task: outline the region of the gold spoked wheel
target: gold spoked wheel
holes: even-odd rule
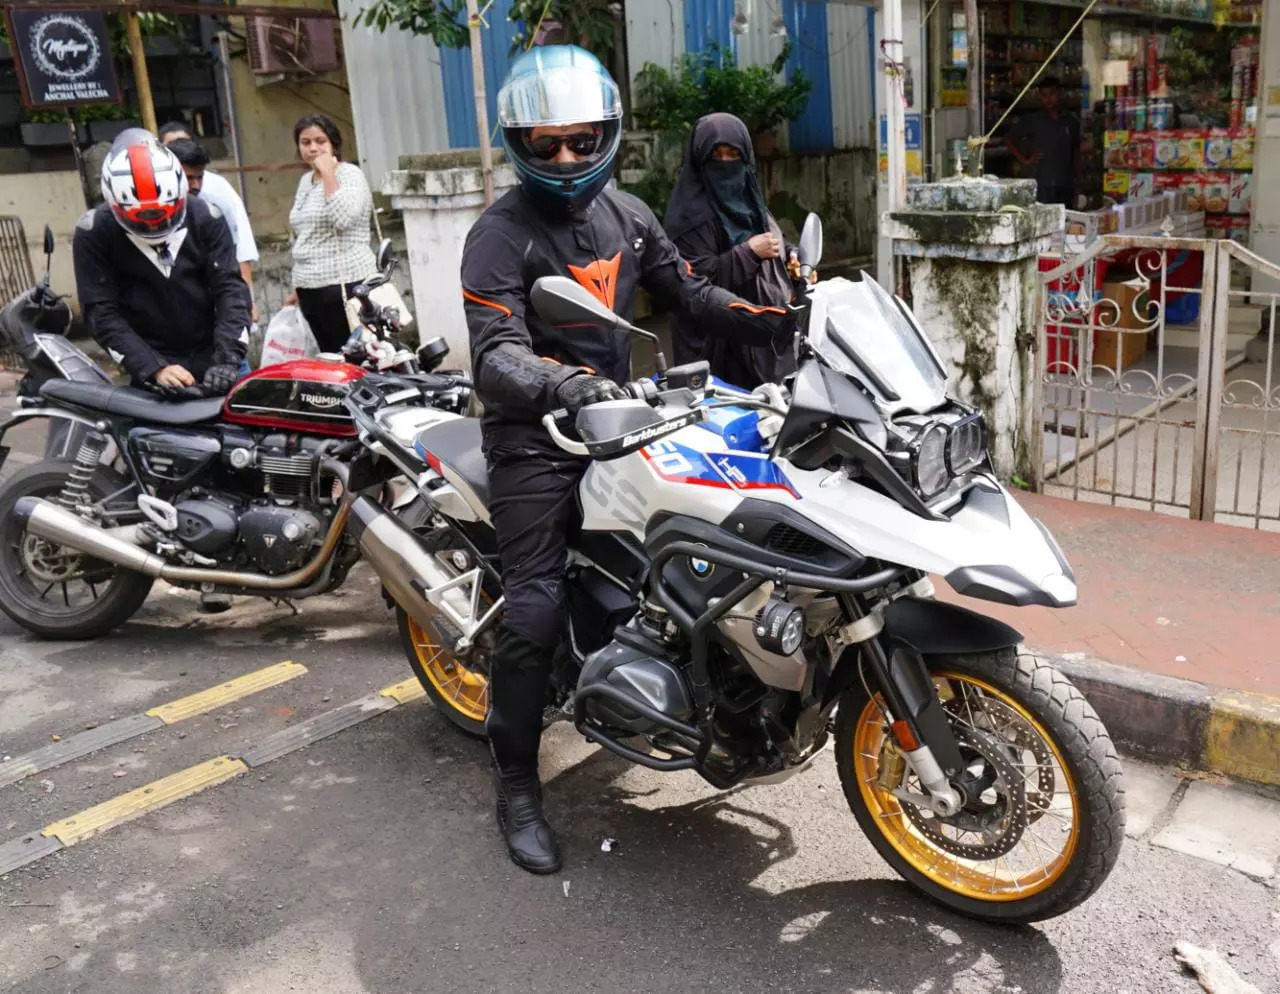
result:
[[[842,699],[837,728],[838,761],[847,799],[872,843],[905,877],[935,899],[966,913],[1003,921],[1032,921],[1058,914],[1083,900],[1100,884],[1114,862],[1123,832],[1123,796],[1118,790],[1119,768],[1107,735],[1091,710],[1083,717],[1097,733],[1090,741],[1066,716],[1066,702],[1083,699],[1063,677],[1049,684],[1031,679],[1036,663],[1024,663],[1008,653],[956,658],[978,666],[932,668],[930,676],[959,743],[965,767],[951,782],[962,795],[962,807],[954,816],[938,817],[925,802],[927,793],[896,743],[879,694],[870,699],[861,688]]]
[[[440,644],[439,637],[407,616],[402,610],[398,610],[403,645],[409,662],[435,706],[456,725],[472,735],[483,736],[489,701],[489,682],[487,674],[487,653],[484,646],[476,646],[461,660]]]

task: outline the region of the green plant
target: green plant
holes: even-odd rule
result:
[[[37,110],[29,112],[26,116],[26,122],[34,124],[61,124],[65,125],[67,121],[67,115],[65,109],[58,109],[56,110]]]
[[[384,33],[390,25],[412,34],[429,36],[441,48],[469,47],[469,32],[463,16],[466,5],[458,0],[377,0],[373,4],[357,13],[354,23],[376,28]]]
[[[560,29],[558,34],[565,42],[582,45],[606,62],[614,43],[619,6],[614,0],[513,0],[508,16],[511,21],[521,23],[521,31],[513,38],[512,52],[528,47],[530,39],[543,24],[558,24]]]
[[[511,21],[521,23],[522,27],[513,40],[512,52],[527,47],[529,37],[541,24],[554,22],[559,25],[566,40],[583,45],[604,59],[613,46],[619,7],[614,0],[513,0],[508,16]],[[428,35],[440,47],[459,48],[469,46],[469,34],[465,18],[465,4],[459,0],[377,0],[356,15],[355,23],[376,28],[382,32],[391,26],[418,35]]]
[[[633,111],[637,125],[648,130],[688,132],[699,117],[715,112],[729,112],[741,118],[753,134],[759,134],[785,121],[796,120],[804,110],[812,84],[800,70],[794,71],[786,82],[779,80],[791,51],[789,41],[771,66],[738,67],[732,53],[713,45],[702,52],[684,56],[672,71],[648,62],[637,75]]]

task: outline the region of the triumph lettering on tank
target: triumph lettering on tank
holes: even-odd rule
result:
[[[301,400],[313,407],[325,409],[337,407],[344,401],[342,395],[332,395],[309,392],[305,392],[301,394]]]

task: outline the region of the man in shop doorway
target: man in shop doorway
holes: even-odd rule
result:
[[[177,156],[187,177],[190,193],[218,207],[231,232],[242,277],[252,293],[254,289],[252,266],[259,258],[258,250],[243,201],[230,182],[219,174],[207,168],[211,159],[206,149],[192,137],[183,122],[168,122],[160,128],[158,134],[161,143]],[[259,311],[255,300],[251,317],[255,324],[259,319]]]
[[[1009,138],[1009,146],[1014,156],[1038,183],[1037,201],[1046,204],[1061,204],[1074,209],[1076,188],[1081,166],[1079,121],[1075,115],[1062,110],[1060,82],[1057,77],[1045,76],[1039,84],[1040,109],[1026,114],[1013,126]]]

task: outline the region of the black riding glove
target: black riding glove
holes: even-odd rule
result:
[[[211,394],[225,394],[240,379],[240,366],[228,363],[226,364],[216,364],[209,367],[203,377],[202,384]]]
[[[626,399],[627,395],[616,383],[608,378],[582,373],[573,376],[563,381],[556,390],[556,400],[571,414],[575,414],[583,407],[603,401]]]

